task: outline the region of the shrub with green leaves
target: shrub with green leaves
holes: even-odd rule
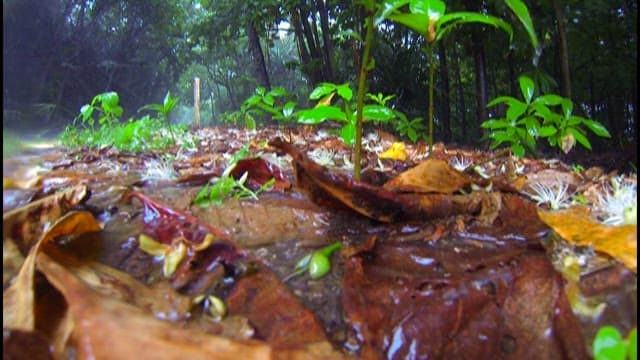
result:
[[[117,150],[138,152],[159,149],[164,149],[175,144],[175,132],[183,136],[187,130],[185,126],[180,126],[174,131],[169,125],[168,118],[169,114],[177,102],[177,99],[171,97],[168,92],[163,104],[150,104],[140,109],[157,111],[157,117],[146,115],[138,119],[131,118],[125,123],[119,122],[124,109],[119,105],[119,95],[115,92],[106,92],[95,96],[90,103],[82,106],[80,113],[74,120],[73,124],[66,127],[60,136],[62,144],[69,147],[82,147],[97,148],[105,146],[114,146]],[[96,126],[96,115],[98,121]]]
[[[356,136],[356,115],[355,107],[353,103],[353,92],[348,82],[340,85],[329,83],[321,83],[309,94],[309,99],[317,101],[317,105],[314,108],[301,110],[293,114],[297,117],[297,123],[316,125],[324,122],[328,120],[332,120],[344,123],[340,133],[342,140],[347,144],[351,146],[354,144]],[[386,102],[393,97],[380,94],[376,95],[368,94],[368,99],[374,102],[363,106],[363,118],[365,122],[370,121],[374,123],[385,123],[392,119],[396,116],[393,110],[386,105]],[[342,107],[330,103],[337,94]]]
[[[571,100],[555,94],[547,94],[534,98],[535,86],[533,80],[526,76],[519,76],[519,84],[524,102],[511,96],[500,96],[489,102],[488,107],[504,104],[508,107],[504,118],[490,119],[483,122],[480,126],[491,131],[488,136],[492,140],[490,145],[493,150],[504,143],[509,144],[514,154],[519,157],[523,157],[527,153],[537,156],[537,143],[540,138],[546,138],[550,146],[562,149],[567,154],[577,142],[587,149],[591,150],[591,145],[587,137],[585,127],[595,134],[602,137],[610,137],[609,131],[599,122],[573,114],[573,104]],[[559,108],[560,112],[555,111]]]

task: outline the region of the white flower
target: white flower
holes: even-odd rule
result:
[[[144,180],[172,180],[176,178],[177,174],[173,166],[173,156],[166,156],[158,160],[151,160],[145,164],[145,170],[141,177],[143,181]]]
[[[456,157],[454,158],[449,160],[449,165],[461,172],[464,172],[471,164],[472,166],[472,161],[464,157]]]
[[[530,186],[534,193],[523,192],[529,197],[537,202],[537,205],[548,204],[552,210],[559,210],[557,209],[568,207],[571,194],[567,194],[568,185],[561,182],[557,182],[548,186],[540,183],[535,183]]]
[[[611,178],[611,190],[603,188],[603,194],[598,194],[598,203],[595,208],[596,212],[603,218],[603,223],[609,225],[620,225],[637,224],[637,186],[635,182],[625,179],[621,176]]]
[[[328,149],[320,148],[320,147],[306,153],[313,161],[322,166],[327,166],[334,165],[334,161],[335,151]]]

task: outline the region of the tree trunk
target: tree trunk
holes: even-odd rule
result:
[[[450,100],[449,77],[445,49],[443,42],[441,40],[438,51],[440,62],[440,78],[442,82],[441,100],[442,118],[442,139],[445,144],[451,142],[451,126],[450,119],[451,115],[450,108]]]
[[[324,63],[326,71],[327,80],[333,82],[335,76],[333,66],[333,46],[330,33],[328,20],[329,14],[325,4],[325,0],[316,0],[316,6],[320,15],[320,21],[323,41],[323,45],[322,49],[324,57]]]
[[[461,78],[461,73],[460,58],[457,52],[457,46],[454,45],[453,48],[452,58],[454,59],[454,64],[455,70],[454,70],[456,85],[457,98],[459,114],[459,126],[461,131],[460,138],[457,138],[458,141],[466,144],[467,142],[466,119],[466,105],[464,95],[464,90]]]
[[[561,82],[561,96],[571,99],[571,84],[570,75],[569,58],[567,38],[565,26],[563,9],[560,0],[552,0],[556,20],[558,35],[560,58]]]
[[[264,57],[260,43],[257,31],[252,22],[248,22],[246,28],[247,33],[249,50],[256,75],[259,84],[265,88],[268,92],[271,88],[268,73],[267,71]]]
[[[476,80],[476,118],[472,126],[477,137],[473,142],[478,143],[480,138],[483,134],[480,128],[480,123],[488,119],[488,112],[486,106],[488,102],[486,68],[486,64],[484,50],[484,46],[482,38],[478,32],[474,30],[471,37],[472,41],[472,44],[471,48],[474,60]]]

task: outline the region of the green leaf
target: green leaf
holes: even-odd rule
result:
[[[508,23],[501,19],[490,15],[472,12],[454,12],[443,16],[436,22],[436,40],[440,40],[442,38],[456,26],[462,24],[478,23],[493,26],[504,31],[508,34],[510,43],[513,37],[513,32],[512,28]]]
[[[504,119],[496,119],[494,120],[490,120],[484,121],[481,125],[482,128],[488,129],[505,128],[511,126],[510,122],[509,122]]]
[[[517,16],[521,23],[524,27],[529,36],[530,41],[532,45],[535,50],[537,57],[541,51],[538,39],[527,7],[522,1],[518,0],[504,0],[513,13]],[[534,60],[534,64],[538,63]]]
[[[511,145],[511,147],[514,154],[515,155],[519,158],[520,158],[524,157],[525,153],[525,150],[523,146],[519,144],[515,143]]]
[[[346,83],[341,85],[336,88],[338,95],[347,101],[351,101],[352,97],[353,97],[353,93],[348,83]]]
[[[394,116],[393,110],[385,106],[379,105],[365,105],[363,108],[363,116],[365,119],[377,121],[387,121],[393,118]]]
[[[592,132],[599,136],[603,137],[610,138],[611,136],[607,129],[601,123],[594,120],[588,119],[582,119],[582,123],[588,127]]]
[[[553,126],[543,126],[539,129],[538,136],[543,137],[548,137],[553,135],[557,133],[557,129]]]
[[[353,145],[355,141],[356,127],[354,123],[347,123],[341,130],[341,138],[347,145],[351,146]]]
[[[336,90],[336,85],[331,83],[321,83],[313,90],[309,96],[309,99],[313,100],[317,100],[331,93]]]
[[[494,106],[498,104],[504,103],[508,105],[510,105],[514,102],[520,102],[519,100],[513,97],[509,96],[500,96],[495,98],[487,104],[487,107],[491,107]]]
[[[428,15],[424,14],[415,14],[397,13],[389,16],[390,19],[411,29],[421,35],[427,38],[427,33],[428,29],[429,19]]]
[[[564,118],[569,120],[572,114],[573,107],[573,103],[570,99],[563,98],[561,101],[561,105],[563,113]]]
[[[633,328],[629,333],[627,337],[628,345],[628,355],[630,360],[637,360],[637,328]]]
[[[302,110],[296,113],[298,118],[297,122],[303,124],[318,124],[323,122],[327,120],[335,120],[346,121],[347,117],[345,113],[339,108],[335,106],[321,106],[316,108]]]
[[[528,106],[524,103],[519,101],[515,101],[510,104],[506,114],[507,120],[511,121],[515,121],[516,120],[522,115],[526,112]]]
[[[530,78],[526,76],[520,76],[518,80],[519,80],[519,85],[524,99],[527,104],[530,104],[535,90],[535,85],[534,81]]]
[[[554,94],[548,94],[540,96],[536,100],[536,102],[538,102],[548,106],[552,106],[561,105],[562,103],[565,99],[562,97],[558,95]]]
[[[267,94],[269,94],[274,97],[282,97],[286,95],[287,93],[286,89],[285,89],[282,87],[275,87]]]
[[[275,100],[273,96],[269,94],[268,94],[263,98],[263,102],[268,105],[271,106],[273,106],[275,102]]]
[[[416,14],[424,14],[428,15],[429,19],[436,21],[445,14],[446,6],[444,2],[440,0],[411,0],[409,3],[410,12]]]
[[[567,127],[566,131],[572,134],[577,142],[584,146],[586,149],[591,150],[591,145],[590,143],[583,133],[577,128],[571,127]]]
[[[288,118],[289,117],[292,115],[297,103],[293,101],[288,101],[284,106],[282,112],[284,116]]]
[[[615,328],[611,326],[603,326],[597,331],[593,344],[593,354],[595,360],[624,360],[626,353],[624,344],[620,332]]]

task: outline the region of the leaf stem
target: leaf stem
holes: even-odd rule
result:
[[[354,157],[353,161],[354,165],[354,171],[353,176],[355,180],[360,180],[361,174],[361,144],[363,120],[363,110],[364,96],[367,76],[370,69],[369,61],[371,44],[373,39],[373,29],[374,13],[371,9],[367,9],[368,15],[366,23],[366,32],[363,56],[361,63],[357,96],[357,108],[356,129],[355,138]]]

